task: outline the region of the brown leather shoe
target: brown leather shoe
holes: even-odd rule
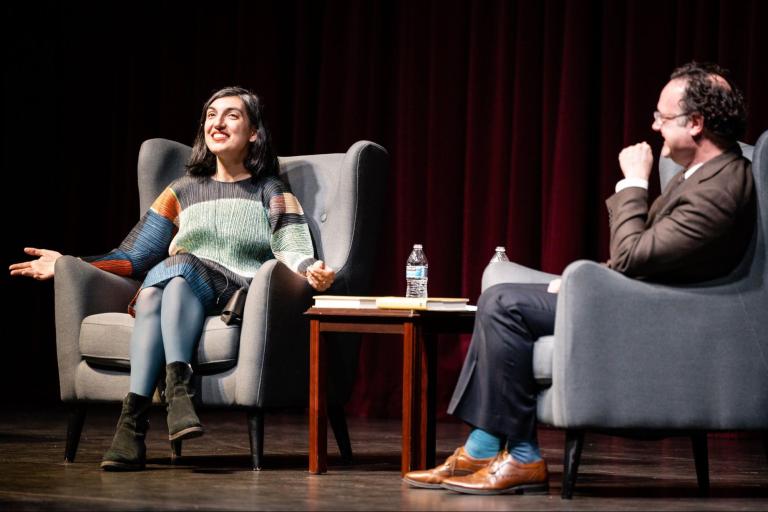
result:
[[[440,489],[444,479],[454,476],[470,475],[488,465],[495,458],[475,459],[469,456],[462,446],[456,449],[452,455],[446,459],[444,463],[430,470],[422,470],[409,472],[403,477],[403,481],[414,487],[434,489]]]
[[[546,462],[542,460],[527,464],[519,463],[506,450],[500,454],[486,467],[468,476],[447,478],[443,480],[442,487],[456,492],[474,494],[500,494],[513,493],[517,494],[530,493],[548,493],[548,475]]]

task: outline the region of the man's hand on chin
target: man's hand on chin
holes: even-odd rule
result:
[[[622,172],[625,178],[634,178],[648,180],[650,175],[653,163],[653,157],[652,150],[649,144],[645,142],[643,142],[624,148],[619,155],[619,161]]]

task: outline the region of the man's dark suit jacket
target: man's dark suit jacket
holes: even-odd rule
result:
[[[609,214],[610,234],[610,258],[608,266],[628,276],[666,282],[683,282],[702,281],[725,275],[737,265],[752,237],[755,219],[754,185],[750,162],[738,152],[726,152],[706,162],[686,181],[683,170],[673,177],[666,189],[648,209],[647,191],[639,187],[624,188],[606,200]]]
[[[624,189],[608,198],[611,235],[611,259],[608,266],[629,276],[668,281],[702,281],[725,275],[737,265],[752,237],[755,218],[755,202],[751,164],[738,153],[728,152],[706,162],[686,181],[680,172],[649,210],[646,190],[636,186]],[[519,287],[499,289],[485,299],[481,298],[472,341],[448,410],[469,424],[516,439],[535,439],[536,394],[537,386],[533,379],[533,344],[529,338],[553,332],[557,295],[545,293],[545,285],[539,285],[539,290],[526,290]],[[530,314],[536,314],[536,335],[531,330]],[[509,330],[500,329],[498,325],[509,325]],[[493,294],[501,294],[512,299],[501,298]]]

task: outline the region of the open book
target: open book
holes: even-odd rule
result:
[[[321,308],[387,309],[403,309],[449,311],[459,311],[468,309],[468,298],[440,298],[436,297],[416,298],[389,296],[378,297],[374,296],[345,296],[319,295],[314,297],[315,301],[314,307]]]

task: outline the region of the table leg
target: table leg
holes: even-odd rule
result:
[[[421,422],[420,429],[421,445],[419,465],[423,468],[431,468],[435,466],[436,437],[436,425],[435,421],[436,411],[436,386],[437,340],[435,335],[422,335],[421,362],[421,411],[420,416]]]
[[[422,367],[421,359],[421,338],[419,334],[419,328],[412,322],[405,322],[403,326],[403,393],[402,446],[401,475],[413,470],[425,468],[421,454],[422,450],[421,427],[422,395],[421,371]]]
[[[327,472],[327,424],[326,389],[326,345],[319,328],[319,320],[310,320],[310,381],[309,404],[309,473],[318,474]]]

